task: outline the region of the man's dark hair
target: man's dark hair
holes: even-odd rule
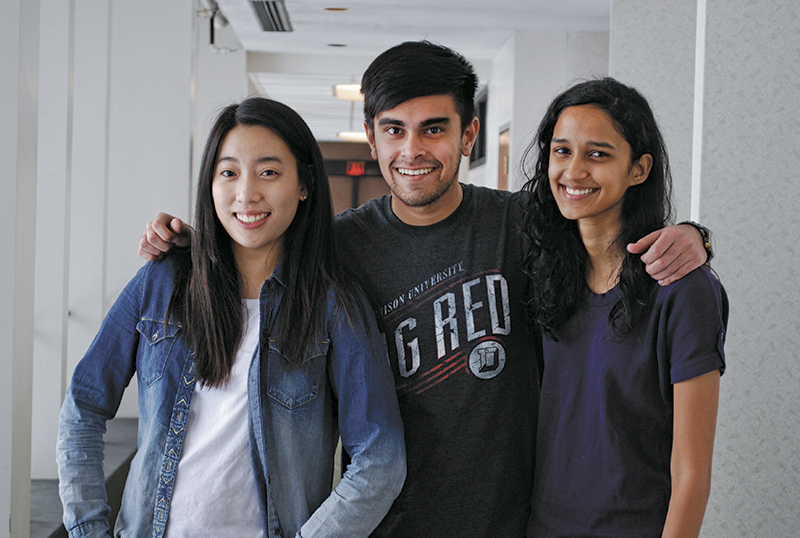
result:
[[[462,131],[467,128],[474,116],[474,101],[478,80],[473,67],[466,58],[449,48],[426,41],[417,41],[403,43],[387,50],[378,56],[369,66],[362,77],[361,90],[364,95],[364,108],[365,120],[372,129],[375,116],[384,111],[389,110],[408,100],[420,97],[434,95],[449,95],[454,98],[457,111],[460,115]]]

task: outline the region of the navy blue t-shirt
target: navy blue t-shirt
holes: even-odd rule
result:
[[[723,373],[725,366],[723,347],[728,314],[727,296],[721,284],[706,268],[700,268],[675,283],[660,289],[648,321],[639,331],[620,342],[609,337],[608,314],[620,296],[618,287],[601,296],[589,292],[582,308],[559,330],[559,341],[543,340],[544,361],[537,440],[536,469],[531,517],[527,533],[528,537],[574,537],[581,536],[636,537],[661,536],[671,491],[670,466],[673,414],[673,384],[719,369]]]

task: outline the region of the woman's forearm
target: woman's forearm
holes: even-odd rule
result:
[[[698,536],[701,528],[710,491],[711,475],[710,477],[710,467],[707,472],[699,471],[686,471],[672,476],[672,493],[664,529],[662,533],[662,538],[693,538]]]
[[[718,404],[720,375],[718,370],[713,371],[674,385],[673,445],[670,466],[672,489],[668,511],[662,538],[673,537],[698,537],[710,492],[713,450]]]

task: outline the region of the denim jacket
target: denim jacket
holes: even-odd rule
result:
[[[251,456],[265,537],[367,536],[381,520],[402,488],[406,470],[403,430],[384,342],[370,314],[366,323],[358,315],[348,321],[329,295],[324,332],[307,344],[305,361],[299,367],[286,360],[270,334],[276,334],[281,320],[276,316],[285,287],[279,267],[260,290],[261,336],[248,371],[248,407]],[[173,267],[168,260],[146,264],[125,288],[102,323],[99,332],[75,371],[61,411],[57,454],[64,523],[71,537],[108,535],[110,531],[103,468],[103,436],[106,420],[113,418],[132,375],[137,374],[139,405],[138,450],[131,464],[115,529],[116,536],[163,536],[195,383],[195,362],[177,323],[164,324],[164,316],[173,286]],[[331,491],[335,448],[339,435],[351,461],[333,495]]]

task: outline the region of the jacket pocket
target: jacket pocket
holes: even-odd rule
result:
[[[323,381],[329,343],[328,341],[312,341],[306,348],[305,357],[301,365],[289,361],[277,347],[275,341],[270,340],[269,345],[267,392],[270,397],[289,409],[293,409],[312,400],[319,394],[320,385]]]
[[[163,375],[166,362],[176,342],[180,326],[170,323],[165,327],[163,320],[159,320],[143,318],[137,324],[137,330],[140,334],[140,342],[139,346],[140,354],[138,360],[137,369],[140,381],[149,387]]]

